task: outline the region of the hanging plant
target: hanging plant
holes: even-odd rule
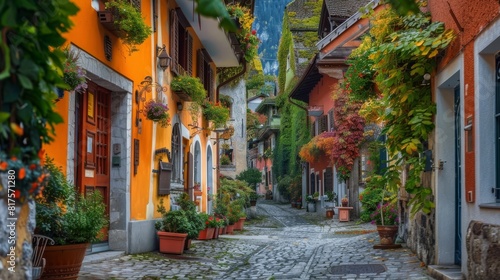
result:
[[[156,101],[152,99],[145,103],[145,107],[143,111],[144,115],[147,119],[151,120],[154,122],[158,122],[161,126],[162,127],[167,127],[170,123],[170,117],[168,111],[168,106],[160,102],[156,102]]]
[[[64,65],[63,80],[68,86],[67,90],[75,92],[79,92],[83,91],[87,89],[86,76],[86,71],[81,67],[77,63],[80,54],[68,47],[63,50],[63,52],[66,58]]]
[[[252,61],[256,57],[258,53],[258,48],[260,41],[257,35],[256,30],[252,30],[252,24],[254,20],[253,16],[248,8],[237,5],[228,5],[227,9],[231,17],[237,18],[240,25],[240,28],[236,35],[237,38],[243,51],[244,58],[247,63]]]
[[[224,127],[229,119],[229,109],[221,105],[220,103],[216,102],[205,101],[203,105],[203,114],[207,120],[213,121],[214,123],[215,128],[220,127]]]
[[[136,46],[141,44],[151,35],[152,31],[150,27],[146,25],[140,11],[127,0],[114,0],[105,2],[105,8],[112,11],[114,19],[114,24],[119,31],[118,33],[123,42],[129,49],[129,53],[131,53],[138,50]]]
[[[316,162],[324,156],[328,156],[331,160],[334,145],[337,140],[335,132],[324,132],[319,135],[311,139],[309,142],[302,146],[299,152],[299,156],[305,161],[311,163]]]
[[[194,102],[199,105],[203,104],[203,102],[207,95],[206,91],[204,87],[199,78],[187,75],[181,75],[175,77],[172,81],[170,86],[172,91],[177,92],[183,92],[189,96],[190,101]]]

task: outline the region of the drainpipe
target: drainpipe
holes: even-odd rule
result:
[[[216,100],[218,103],[219,99],[219,96],[220,88],[226,85],[240,77],[246,72],[246,61],[245,63],[244,61],[242,70],[234,76],[223,82],[218,85],[216,89]],[[220,182],[220,166],[219,159],[220,161],[219,150],[219,135],[220,134],[216,133],[216,140],[217,146],[216,153],[217,171],[216,178],[217,176],[216,183],[217,188],[219,188]]]
[[[297,106],[297,107],[306,111],[306,126],[309,127],[310,123],[309,117],[307,115],[307,111],[308,111],[307,107],[305,107],[296,102],[292,100],[292,99],[290,95],[288,97],[288,101],[293,105]],[[310,184],[309,179],[309,164],[307,164],[306,184],[306,188],[305,192],[303,188],[302,193],[302,205],[306,205],[305,202],[305,197],[307,193],[307,188],[309,185]]]

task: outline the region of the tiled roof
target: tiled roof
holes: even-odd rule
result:
[[[346,18],[351,16],[355,13],[362,7],[366,5],[366,4],[370,2],[370,0],[324,0],[329,13],[331,16],[340,17],[346,17]]]

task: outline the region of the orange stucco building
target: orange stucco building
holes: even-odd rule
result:
[[[195,14],[192,0],[176,0],[130,1],[141,13],[146,24],[151,27],[152,34],[132,53],[109,27],[111,23],[98,12],[105,10],[104,1],[98,0],[89,1],[75,0],[81,11],[73,18],[74,27],[66,36],[68,47],[79,54],[78,63],[86,72],[88,89],[83,92],[66,92],[56,105],[58,111],[64,118],[64,123],[56,127],[56,140],[45,148],[47,155],[54,158],[56,163],[62,167],[68,177],[82,193],[95,190],[102,192],[106,201],[110,222],[107,240],[100,244],[94,244],[92,250],[120,250],[130,253],[150,251],[156,249],[156,234],[154,223],[159,216],[156,210],[159,199],[163,198],[167,209],[176,209],[175,199],[181,192],[188,192],[200,210],[209,212],[212,206],[206,195],[216,192],[217,187],[216,172],[218,148],[213,140],[217,135],[207,130],[208,122],[200,113],[193,118],[189,108],[190,102],[184,100],[170,89],[170,83],[174,77],[185,73],[200,78],[207,92],[207,98],[212,101],[217,100],[216,68],[238,66],[241,56],[234,49],[233,43],[225,31],[218,28],[218,21]],[[145,117],[143,110],[146,102],[152,99],[167,105],[171,125],[163,127]],[[166,70],[160,67],[158,55],[165,50],[172,59]],[[169,182],[159,185],[159,178],[166,174]],[[193,191],[194,182],[201,182],[201,191]]]

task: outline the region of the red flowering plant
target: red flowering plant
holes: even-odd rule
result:
[[[219,226],[219,222],[218,222],[216,217],[214,216],[209,216],[206,222],[206,227],[209,228],[214,228]]]
[[[239,23],[240,27],[239,31],[236,36],[240,44],[243,51],[244,57],[246,62],[251,62],[258,52],[258,48],[260,41],[257,35],[256,30],[252,30],[252,25],[254,18],[251,12],[248,8],[237,5],[228,5],[227,9],[231,17],[237,18]]]
[[[145,103],[145,107],[143,111],[144,114],[146,118],[155,122],[157,122],[163,127],[167,127],[170,123],[170,117],[168,111],[168,106],[160,102],[156,102],[156,101],[152,99]]]
[[[33,198],[40,194],[48,179],[48,173],[43,167],[43,162],[39,159],[43,159],[43,149],[38,153],[38,157],[32,157],[28,160],[23,160],[19,159],[14,156],[8,157],[4,151],[0,151],[0,180],[9,201],[15,200],[23,202],[27,198]]]

